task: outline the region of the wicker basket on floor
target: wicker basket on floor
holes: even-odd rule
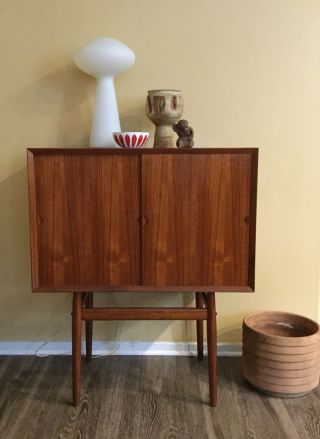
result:
[[[320,331],[319,326],[316,322],[299,315],[275,311],[256,312],[245,317],[243,323],[243,370],[245,378],[257,389],[275,396],[292,397],[304,395],[314,389],[319,384],[320,362]]]

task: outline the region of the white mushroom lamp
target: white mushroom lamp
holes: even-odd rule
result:
[[[114,147],[118,146],[114,141],[112,133],[121,131],[115,90],[114,85],[114,78],[117,74],[126,70],[134,64],[135,60],[135,56],[132,50],[119,41],[112,38],[98,38],[89,43],[77,51],[74,56],[74,61],[79,68],[88,74],[97,78],[97,86],[96,99],[91,130],[90,143],[90,147]]]

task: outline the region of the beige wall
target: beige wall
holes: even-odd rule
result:
[[[301,313],[316,319],[319,308],[319,241],[320,86],[320,4],[318,0],[159,0],[1,0],[0,16],[0,119],[1,123],[0,176],[0,242],[1,340],[64,340],[70,337],[70,296],[47,294],[31,295],[30,287],[25,147],[87,146],[95,81],[75,68],[72,61],[72,53],[89,40],[98,36],[112,36],[128,44],[136,53],[136,66],[116,80],[116,85],[123,128],[153,130],[144,113],[144,102],[147,89],[166,87],[183,89],[185,97],[185,116],[194,128],[197,146],[260,146],[257,237],[257,261],[256,294],[219,294],[219,341],[239,341],[242,316],[255,309],[281,309]],[[182,340],[193,337],[194,324],[159,322],[126,322],[122,324],[96,323],[96,337],[100,339],[145,340]],[[115,295],[111,297],[99,296],[99,303],[180,305],[183,296],[167,294]],[[188,295],[184,300],[188,304],[191,299]]]

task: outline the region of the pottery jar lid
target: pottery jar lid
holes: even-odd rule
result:
[[[148,90],[148,95],[158,95],[166,94],[173,95],[182,94],[182,92],[181,90],[165,89],[159,89],[155,90]]]

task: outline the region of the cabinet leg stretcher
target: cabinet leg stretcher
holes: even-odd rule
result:
[[[195,292],[196,308],[171,308],[159,307],[133,308],[135,307],[125,308],[111,307],[109,308],[93,307],[93,292],[74,292],[73,297],[72,326],[72,367],[73,389],[73,405],[76,406],[80,403],[81,387],[80,379],[81,371],[81,351],[82,329],[82,321],[85,321],[86,347],[86,357],[87,361],[91,361],[92,357],[92,342],[93,320],[196,320],[197,336],[197,344],[198,360],[203,360],[203,321],[207,320],[207,338],[208,360],[210,406],[216,406],[217,402],[217,341],[216,318],[215,292]]]

